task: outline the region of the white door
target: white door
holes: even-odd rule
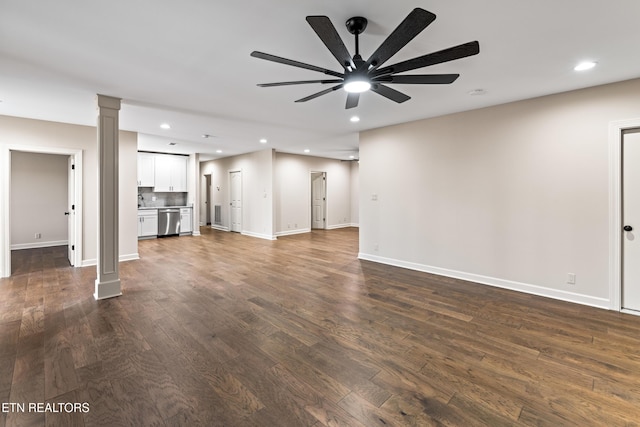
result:
[[[206,216],[205,214],[206,221],[206,225],[211,225],[212,222],[211,217],[211,175],[209,174],[210,175],[205,175],[205,190],[206,188],[205,197],[205,202]]]
[[[68,259],[71,266],[75,266],[75,220],[76,216],[75,211],[75,172],[74,157],[69,155],[68,162],[68,202],[67,211],[68,229]]]
[[[241,172],[237,172],[230,172],[230,200],[231,212],[230,216],[231,222],[230,227],[230,231],[235,232],[242,232],[242,177]]]
[[[325,214],[326,192],[326,175],[323,171],[318,173],[312,173],[311,177],[312,181],[311,185],[312,189],[311,193],[312,205],[312,229],[325,229]]]
[[[640,128],[623,132],[622,154],[623,158],[622,171],[623,228],[622,248],[623,254],[622,279],[622,309],[640,311]]]

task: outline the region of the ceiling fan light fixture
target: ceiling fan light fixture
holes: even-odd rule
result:
[[[362,79],[352,79],[344,84],[344,90],[349,93],[362,93],[367,91],[371,89],[371,84],[368,80]]]

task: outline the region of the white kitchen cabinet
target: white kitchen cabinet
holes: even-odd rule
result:
[[[157,236],[158,232],[158,214],[156,209],[145,209],[143,210],[138,210],[138,238],[146,238],[153,237]]]
[[[180,234],[189,234],[193,232],[192,217],[192,208],[180,208]]]
[[[175,155],[155,154],[155,177],[154,192],[187,192],[187,179],[188,157]]]
[[[139,152],[138,155],[137,167],[138,167],[137,173],[138,187],[154,187],[155,183],[155,154],[149,153]]]

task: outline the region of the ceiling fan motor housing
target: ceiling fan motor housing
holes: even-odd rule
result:
[[[366,18],[357,16],[359,17],[353,17],[347,20],[345,24],[347,29],[351,34],[358,35],[364,32],[367,26],[368,22]]]

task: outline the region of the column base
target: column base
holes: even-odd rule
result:
[[[115,297],[122,295],[121,288],[121,283],[120,279],[108,282],[100,282],[99,283],[97,279],[95,283],[95,288],[94,297],[96,300],[100,300]]]

